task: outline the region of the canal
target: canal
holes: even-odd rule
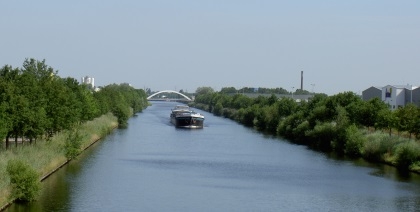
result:
[[[5,211],[242,211],[414,211],[420,208],[420,177],[414,174],[400,175],[392,166],[368,164],[362,160],[351,160],[337,159],[329,155],[311,150],[304,146],[296,145],[275,137],[265,135],[226,119],[201,111],[206,117],[204,129],[192,130],[176,129],[169,121],[169,113],[176,103],[166,102],[153,102],[153,105],[129,120],[128,129],[119,129],[89,149],[78,158],[43,182],[43,191],[38,201],[28,204],[14,204]]]

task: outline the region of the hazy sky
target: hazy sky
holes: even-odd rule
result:
[[[78,79],[87,75],[95,78],[96,86],[127,82],[138,88],[150,88],[154,91],[172,89],[194,92],[197,87],[206,86],[219,90],[223,87],[261,87],[270,88],[281,87],[288,90],[300,88],[300,72],[304,70],[304,89],[329,94],[351,91],[358,93],[372,86],[420,84],[420,0],[356,0],[352,1],[332,0],[152,0],[145,1],[139,0],[81,0],[68,1],[46,0],[28,1],[19,0],[7,1],[0,1],[0,67],[7,64],[16,67],[21,67],[25,58],[45,59],[47,64],[57,70],[61,77],[69,76]]]

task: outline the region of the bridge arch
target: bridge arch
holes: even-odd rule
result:
[[[190,100],[191,102],[192,99],[185,95],[179,92],[171,90],[162,90],[164,91],[160,91],[153,94],[146,98],[149,99],[159,94],[164,93],[174,93],[178,94],[182,96],[188,100]]]

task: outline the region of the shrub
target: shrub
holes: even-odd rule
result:
[[[223,117],[231,119],[234,119],[236,111],[235,109],[227,108],[223,108],[222,112],[223,116]]]
[[[420,149],[419,145],[413,142],[409,141],[405,142],[398,145],[396,151],[396,163],[397,167],[404,170],[408,170],[412,164],[420,160]]]
[[[213,109],[213,111],[212,111],[214,115],[218,116],[222,116],[223,114],[223,105],[219,102],[218,102]]]
[[[326,122],[322,123],[317,123],[313,130],[309,130],[305,132],[305,135],[309,137],[312,141],[310,142],[312,142],[311,146],[324,151],[331,151],[332,147],[332,141],[336,139],[337,137],[337,131],[334,123],[329,122]]]
[[[75,158],[80,154],[81,150],[82,141],[82,137],[79,132],[79,130],[76,130],[69,132],[65,142],[65,154],[68,160],[69,159],[70,160]]]
[[[238,119],[240,123],[244,124],[244,125],[252,128],[255,117],[255,113],[256,109],[253,109],[257,107],[248,107],[250,108],[242,109],[242,108],[238,110],[237,115],[237,119]]]
[[[361,155],[363,146],[366,141],[366,139],[363,134],[356,126],[357,125],[351,125],[345,130],[346,138],[344,152],[348,155],[352,157],[357,157]]]
[[[294,135],[294,140],[297,142],[303,142],[307,140],[305,136],[305,133],[310,130],[309,122],[307,121],[305,121],[301,123],[296,127],[292,129],[293,137]]]
[[[124,128],[127,127],[128,123],[128,120],[131,114],[129,113],[131,112],[129,107],[123,104],[118,104],[112,109],[112,113],[117,117],[119,126],[120,128]]]
[[[386,147],[384,150],[382,143],[382,139],[383,141],[384,134],[379,134],[375,133],[375,134],[370,135],[367,137],[367,141],[365,142],[362,154],[365,159],[373,161],[381,161],[383,160],[383,156],[387,151]]]
[[[27,164],[22,161],[18,160],[9,160],[7,166],[7,171],[9,175],[12,187],[11,198],[20,201],[31,201],[35,199],[39,192],[41,188],[41,186],[37,172],[31,167]]]

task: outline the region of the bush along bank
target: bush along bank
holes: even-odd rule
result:
[[[361,157],[372,162],[386,163],[394,166],[403,171],[411,171],[420,173],[420,144],[414,139],[419,137],[420,123],[420,109],[413,105],[409,105],[393,111],[383,102],[378,99],[363,101],[355,94],[351,92],[342,93],[332,96],[317,94],[307,101],[297,102],[289,97],[278,98],[274,95],[267,97],[260,96],[252,98],[239,94],[228,94],[217,92],[207,92],[196,96],[195,101],[189,105],[211,112],[216,115],[232,119],[247,126],[252,127],[264,132],[277,135],[287,139],[292,142],[305,145],[317,150],[328,152],[334,152],[340,155],[356,158]]]
[[[30,201],[35,200],[40,188],[39,183],[74,158],[91,145],[107,135],[118,126],[118,119],[113,114],[109,113],[93,120],[80,125],[77,129],[64,131],[54,136],[48,140],[41,140],[32,145],[22,145],[1,152],[0,157],[0,204],[3,205],[3,209],[9,204],[15,201]]]

